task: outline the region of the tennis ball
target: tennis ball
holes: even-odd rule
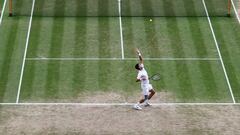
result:
[[[148,20],[151,22],[152,22],[152,19]]]

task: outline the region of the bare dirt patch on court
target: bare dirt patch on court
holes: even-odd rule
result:
[[[95,92],[89,91],[91,92],[88,91],[80,93],[77,97],[68,98],[64,99],[36,99],[21,100],[21,102],[32,103],[137,103],[141,97],[142,99],[143,97],[141,91],[137,91],[129,93],[123,92],[122,92],[119,90],[112,90],[114,91],[109,91],[105,92],[101,91],[93,91]],[[177,102],[176,98],[174,94],[170,92],[162,90],[161,92],[156,92],[156,93],[152,98],[150,101],[150,103],[169,103]]]
[[[170,134],[186,135],[215,134],[220,135],[222,134],[227,135],[240,134],[240,106],[217,106],[209,105],[205,106],[201,105],[195,106],[192,105],[188,106],[179,105],[165,106],[154,106],[149,108],[145,108],[141,111],[132,110],[130,106],[90,106],[68,105],[69,106],[59,105],[36,106],[30,105],[32,106],[1,106],[0,115],[1,116],[0,123],[0,134],[3,135],[44,135],[49,134],[70,135],[74,134],[89,135],[102,135],[109,134],[131,135],[140,134],[144,135],[146,134],[159,135],[163,134],[172,135]]]
[[[77,100],[73,101],[74,102],[94,103],[130,103],[134,103],[138,102],[140,98],[143,98],[141,92],[139,91],[134,92],[129,94],[117,92],[111,91],[107,92],[91,92],[81,93]],[[162,91],[160,92],[156,92],[156,93],[150,101],[152,103],[158,103],[175,102],[176,97],[171,93],[169,92]]]

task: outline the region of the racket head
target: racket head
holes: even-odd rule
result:
[[[159,81],[161,78],[159,73],[155,74],[151,76],[151,80],[155,81]]]

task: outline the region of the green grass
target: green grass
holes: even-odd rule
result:
[[[66,0],[37,0],[35,6],[36,7],[34,13],[35,16],[74,16],[72,17],[79,16],[112,16],[119,17],[118,4],[118,0],[70,0],[72,1]],[[204,8],[201,0],[146,0],[121,0],[121,11],[123,16],[136,16],[140,17],[145,16],[164,16],[162,17],[169,16],[173,17],[176,16],[206,16]],[[227,9],[228,5],[228,0],[204,0],[208,6],[209,10],[209,16],[226,16]],[[31,3],[33,2],[30,0],[19,0],[13,3],[14,14],[19,15],[30,15]]]
[[[25,75],[21,95],[21,100],[26,102],[35,101],[62,101],[76,99],[82,94],[87,91],[93,92],[98,91],[108,91],[125,92],[130,94],[138,90],[139,86],[135,82],[136,73],[133,67],[136,61],[27,61]],[[64,58],[68,57],[77,58],[121,58],[120,43],[120,34],[118,25],[118,18],[47,18],[43,18],[35,17],[33,23],[33,30],[30,40],[28,57],[43,57]],[[136,56],[132,51],[134,47],[139,47],[143,51],[144,57],[150,58],[151,57],[157,58],[161,57],[174,58],[218,58],[218,56],[212,36],[206,18],[153,18],[153,22],[149,22],[149,18],[141,18],[123,18],[123,26],[125,54],[126,58],[132,58]],[[152,82],[158,92],[166,92],[172,94],[174,98],[168,101],[183,102],[231,102],[231,98],[224,76],[221,66],[220,61],[147,61],[146,64],[150,74],[160,72],[163,78],[161,82]],[[155,35],[154,40],[150,39]]]
[[[240,45],[239,47],[240,41],[240,29],[239,24],[236,20],[235,18],[212,18],[213,24],[220,47],[223,57],[224,62],[226,66],[227,72],[228,72],[230,81],[232,85],[233,91],[233,93],[235,97],[237,102],[239,102],[240,100],[240,76],[239,78],[240,68],[239,70],[240,65],[239,61],[240,55]]]
[[[106,18],[108,17],[100,18],[46,18],[34,17],[32,26],[33,30],[31,34],[28,57],[58,57],[91,58],[89,57],[98,58],[104,58],[121,57],[121,54],[119,22],[118,18]]]
[[[5,0],[0,0],[0,9],[2,9],[4,1]]]
[[[88,92],[114,92],[122,94],[126,100],[140,92],[140,87],[138,83],[135,83],[136,73],[134,66],[137,61],[137,60],[86,60],[74,61],[26,60],[25,69],[21,87],[20,102],[82,102],[81,96]],[[35,15],[33,19],[27,57],[29,58],[121,58],[121,44],[119,22],[119,17],[41,17],[49,7],[45,5],[56,5],[54,0],[52,4],[45,1],[37,1]],[[126,58],[136,58],[133,48],[138,47],[142,50],[143,58],[219,58],[208,22],[206,17],[122,17],[123,31],[124,54]],[[211,61],[175,61],[161,60],[149,61],[145,60],[145,65],[150,75],[159,72],[162,78],[160,82],[151,82],[159,94],[166,93],[170,95],[169,99],[164,99],[164,102],[232,102],[231,97],[221,64],[219,60]],[[25,46],[29,20],[29,16],[24,17],[16,16],[10,18],[4,15],[3,23],[0,27],[0,102],[15,102],[16,98]],[[239,66],[238,60],[240,56],[239,39],[239,25],[233,16],[229,18],[223,17],[212,17],[213,25],[230,81],[233,89],[233,93],[238,103],[240,99]],[[191,16],[191,13],[196,14],[203,8],[191,0],[188,7],[185,2],[179,2],[185,6],[178,7],[186,11],[191,10],[192,12],[185,12],[186,16]],[[65,11],[56,6],[48,13],[57,16],[70,14],[68,9],[69,3],[61,3],[61,6],[67,5]],[[18,1],[14,4],[20,7],[17,11],[24,13],[31,8],[31,4],[27,1]],[[111,11],[109,8],[103,9],[98,7],[99,14]],[[175,14],[177,11],[164,7],[163,11]],[[208,8],[215,6],[212,4],[214,0],[206,1]],[[87,9],[80,9],[85,15],[90,14]],[[76,6],[72,12],[77,14],[79,10]],[[216,7],[209,12],[218,12]],[[94,1],[88,1],[89,6]],[[133,9],[125,9],[130,12]],[[168,2],[172,5],[177,3]],[[221,3],[223,7],[225,3]],[[151,23],[149,19],[153,20]]]
[[[123,18],[123,30],[125,42],[124,41],[125,46],[126,56],[129,57],[135,57],[135,55],[132,51],[132,47],[140,47],[142,50],[145,57],[153,57],[160,58],[158,57],[183,58],[197,58],[195,57],[204,58],[218,58],[217,54],[213,39],[210,31],[208,22],[207,22],[206,18],[166,18],[162,17],[158,18],[151,18],[154,20],[151,22],[149,21],[150,17],[146,18],[140,17],[135,18],[131,18],[125,17],[127,18]]]
[[[49,62],[38,62],[32,61],[28,62],[26,70],[26,76],[23,82],[22,100],[29,100],[34,101],[44,99],[48,100],[57,99],[73,99],[78,97],[85,92],[99,92],[103,91],[107,92],[125,92],[130,93],[138,87],[138,85],[135,85],[135,73],[132,67],[132,62],[120,61],[79,61]],[[132,70],[132,72],[126,72],[125,70],[129,71]]]
[[[17,93],[17,89],[19,81],[20,73],[22,62],[24,49],[26,41],[26,36],[28,25],[29,18],[27,17],[19,17],[9,18],[5,16],[4,15],[4,20],[2,25],[0,29],[0,44],[1,42],[0,51],[0,101],[3,102],[15,102]]]
[[[37,0],[35,5],[35,9],[34,14],[36,16],[116,16],[119,14],[118,11],[118,1],[116,0],[70,0],[72,1],[66,0]],[[31,0],[18,0],[18,2],[14,3],[14,14],[19,15],[30,15],[31,12],[27,11],[29,10],[29,5],[32,3]],[[20,6],[18,5],[22,3],[27,3],[24,5]]]
[[[136,73],[132,66],[136,63],[132,61],[66,61],[58,62],[36,61],[27,61],[26,69],[21,95],[21,100],[30,102],[58,100],[62,100],[78,98],[85,92],[102,92],[100,91],[110,92],[131,94],[125,97],[128,98],[139,89],[139,84],[135,82]],[[157,72],[161,73],[162,80],[159,82],[152,82],[158,92],[166,92],[174,96],[173,99],[168,99],[178,102],[231,102],[231,98],[228,92],[228,88],[225,81],[224,76],[220,67],[220,63],[214,61],[212,62],[203,62],[161,61],[163,62],[155,61],[146,61],[145,65],[151,75]]]

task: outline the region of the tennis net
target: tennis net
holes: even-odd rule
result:
[[[234,6],[235,4],[236,11],[238,16],[240,17],[240,0],[233,0]]]
[[[3,7],[4,1],[5,0],[0,0],[0,15],[1,15]]]
[[[206,16],[205,10],[203,5],[202,0],[119,0],[102,0],[36,0],[34,12],[34,16],[119,16],[119,6],[120,4],[121,15],[124,16],[173,16],[171,17],[178,16],[186,16],[186,17],[190,16],[194,17],[195,16]],[[210,16],[226,16],[229,12],[229,7],[231,6],[230,0],[205,0],[206,5],[208,9]],[[31,8],[32,0],[8,0],[12,2],[12,9],[13,15],[30,15],[31,12],[29,11]]]

